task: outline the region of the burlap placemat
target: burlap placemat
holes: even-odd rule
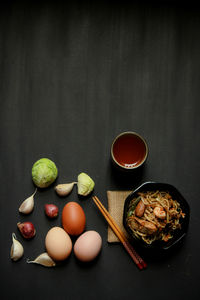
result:
[[[123,212],[124,204],[126,197],[132,192],[130,191],[107,191],[108,205],[108,210],[111,215],[124,234],[127,236],[127,234],[123,226]],[[111,243],[115,242],[119,242],[119,240],[110,227],[109,225],[108,228],[108,232],[107,241]]]

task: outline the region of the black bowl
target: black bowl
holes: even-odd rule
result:
[[[165,183],[147,182],[137,188],[130,194],[128,196],[125,201],[124,206],[123,219],[123,223],[124,227],[128,233],[132,241],[136,242],[138,245],[143,247],[155,250],[165,250],[169,249],[173,246],[175,245],[183,239],[186,234],[188,228],[190,215],[190,208],[187,202],[177,189],[173,186],[169,184]],[[138,196],[138,192],[157,191],[155,190],[164,191],[168,191],[172,198],[176,200],[179,202],[182,210],[185,214],[185,218],[182,218],[180,221],[181,225],[181,229],[178,229],[174,231],[173,238],[166,242],[157,240],[153,242],[149,245],[144,242],[143,240],[139,239],[135,236],[133,232],[127,224],[126,220],[130,202],[132,199]]]

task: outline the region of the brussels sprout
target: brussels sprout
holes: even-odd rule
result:
[[[35,162],[32,168],[32,179],[36,186],[40,187],[41,188],[45,188],[47,187],[54,182],[57,177],[58,173],[57,167],[56,166],[54,162],[47,158],[42,158]]]
[[[94,182],[91,177],[90,177],[85,173],[80,173],[78,176],[78,181],[77,185],[78,189],[78,194],[81,195],[86,196],[91,193],[94,188],[95,183]]]

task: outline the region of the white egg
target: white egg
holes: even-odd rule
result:
[[[76,241],[74,245],[74,253],[75,255],[80,261],[87,262],[91,261],[96,258],[100,251],[102,246],[102,239],[99,233],[95,231],[87,231],[81,235]]]

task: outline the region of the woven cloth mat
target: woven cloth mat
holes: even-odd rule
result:
[[[124,234],[127,236],[127,234],[123,226],[123,212],[124,204],[126,197],[132,192],[130,191],[107,191],[108,205],[108,210],[110,214],[113,218]],[[111,226],[108,226],[108,230],[107,241],[111,243],[118,242],[119,242],[119,240],[110,227]]]

